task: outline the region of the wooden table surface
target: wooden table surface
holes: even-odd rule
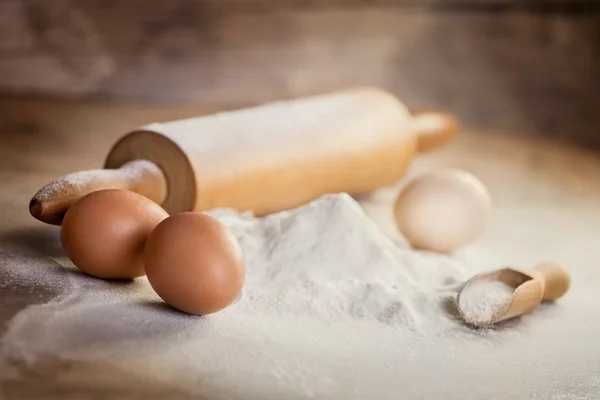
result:
[[[460,138],[447,149],[420,157],[412,172],[442,165],[464,168],[477,174],[489,187],[494,199],[495,209],[487,231],[483,238],[465,251],[472,261],[489,268],[505,264],[530,266],[539,261],[550,259],[563,264],[573,275],[573,290],[600,288],[600,173],[600,157],[596,154],[554,143],[541,142],[496,132],[463,132]],[[0,100],[0,247],[7,251],[31,250],[52,256],[59,252],[57,228],[40,223],[28,215],[28,202],[35,191],[50,180],[75,170],[99,167],[110,145],[121,135],[136,126],[147,122],[177,118],[212,111],[205,108],[97,103],[66,103],[39,101]],[[132,397],[150,393],[156,396],[172,393],[169,388],[144,381],[144,391],[130,391],[130,377],[111,376],[110,371],[96,366],[78,366],[83,370],[95,372],[87,385],[73,385],[69,378],[61,379],[61,370],[66,378],[78,372],[63,365],[30,366],[9,372],[0,370],[0,397],[15,398],[33,397],[58,398],[67,393],[93,398],[120,393]],[[0,285],[0,333],[12,316],[28,305],[48,301],[52,293],[33,296]],[[358,199],[387,233],[397,235],[390,216],[390,208],[396,189],[390,188]],[[600,349],[596,345],[588,351],[596,351],[600,360]]]

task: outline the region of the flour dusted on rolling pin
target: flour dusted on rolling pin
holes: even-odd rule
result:
[[[122,137],[109,152],[104,166],[112,172],[97,171],[89,175],[79,175],[87,182],[83,191],[70,187],[58,188],[51,184],[33,197],[30,210],[35,219],[59,225],[68,207],[77,199],[94,190],[107,189],[128,189],[143,195],[159,203],[167,212],[202,211],[218,208],[231,208],[241,212],[248,210],[259,216],[301,206],[325,194],[346,192],[352,195],[368,192],[393,183],[402,178],[416,153],[440,146],[453,137],[458,127],[457,121],[450,115],[433,111],[412,115],[396,97],[380,89],[367,87],[346,90],[323,95],[271,103],[256,107],[170,122],[149,124]],[[147,162],[146,173],[138,179],[127,178],[126,165]],[[440,126],[428,122],[433,115]]]
[[[65,213],[78,199],[92,192],[108,189],[122,189],[132,191],[148,198],[159,204],[165,199],[167,188],[165,178],[160,168],[152,162],[145,160],[133,160],[123,164],[117,169],[92,170],[75,172],[67,175],[45,186],[35,194],[29,205],[30,211],[35,217],[47,223],[60,224]]]
[[[60,191],[84,191],[86,186],[93,186],[95,190],[102,190],[106,188],[112,188],[115,175],[115,171],[107,169],[105,170],[96,170],[82,171],[66,175],[46,186],[38,192],[38,197],[43,200],[47,199],[51,196]],[[120,179],[134,181],[139,180],[143,173],[143,168],[121,168],[119,175]],[[145,164],[151,164],[149,161],[137,161],[138,165]]]
[[[116,143],[107,158],[106,168],[116,168],[133,159],[144,159],[152,161],[162,169],[167,180],[168,192],[163,207],[170,213],[189,210],[202,211],[217,208],[230,208],[240,211],[250,210],[258,216],[300,206],[324,194],[344,192],[355,194],[366,192],[393,183],[403,176],[417,149],[417,139],[412,129],[412,117],[407,108],[391,94],[375,88],[361,88],[307,98],[266,104],[262,106],[183,120],[145,126],[129,134]]]

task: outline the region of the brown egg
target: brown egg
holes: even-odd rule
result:
[[[142,195],[123,190],[101,190],[86,195],[68,209],[61,226],[61,241],[64,250],[73,263],[81,270],[91,275],[102,278],[126,279],[144,276],[143,252],[146,241],[150,233],[158,223],[167,217],[168,213],[157,204]]]
[[[217,220],[205,214],[186,212],[173,215],[161,222],[151,234],[146,244],[145,257],[146,272],[150,283],[159,296],[167,303],[178,310],[191,314],[203,315],[216,312],[226,307],[234,301],[243,286],[245,275],[245,263],[243,253],[238,241],[231,231]]]

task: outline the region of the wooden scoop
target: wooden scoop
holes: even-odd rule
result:
[[[46,185],[33,196],[29,206],[31,215],[42,222],[59,225],[68,208],[87,193],[104,189],[124,189],[139,193],[162,205],[167,212],[200,211],[216,208],[230,208],[262,215],[296,207],[327,193],[347,192],[353,195],[367,192],[393,183],[402,177],[416,154],[444,145],[453,139],[458,130],[458,120],[450,114],[429,110],[411,113],[397,98],[377,88],[357,88],[314,97],[271,103],[261,106],[183,120],[151,124],[137,129],[121,138],[109,152],[103,169],[75,172]]]
[[[509,268],[478,274],[467,281],[457,295],[456,304],[460,315],[467,323],[477,326],[489,326],[499,322],[531,312],[539,306],[542,301],[553,301],[563,296],[568,290],[570,286],[570,276],[563,268],[553,263],[547,262],[536,266],[533,270],[525,271]],[[476,285],[492,281],[499,281],[514,289],[512,296],[507,302],[501,302],[495,310],[487,320],[483,320],[470,313],[461,299],[468,289],[472,289]]]

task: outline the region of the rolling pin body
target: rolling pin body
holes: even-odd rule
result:
[[[166,123],[149,125],[127,135],[114,146],[107,157],[105,168],[117,168],[129,161],[143,159],[157,163],[167,179],[167,196],[162,206],[170,213],[187,210],[200,211],[227,206],[240,211],[250,210],[259,215],[296,207],[326,193],[347,192],[353,194],[361,193],[394,182],[404,174],[416,149],[416,137],[411,130],[411,114],[396,98],[382,91],[371,89],[363,89],[298,100],[273,103],[253,108]]]
[[[425,125],[416,124],[407,108],[391,94],[375,88],[359,88],[314,97],[270,103],[262,106],[171,122],[150,124],[127,134],[114,145],[106,158],[105,169],[118,169],[135,160],[147,160],[157,165],[163,174],[154,178],[155,183],[160,180],[167,186],[164,200],[156,198],[169,213],[194,210],[201,211],[216,208],[232,208],[239,211],[252,210],[257,216],[296,207],[327,193],[345,192],[359,194],[393,183],[403,176],[419,147],[418,130],[428,131]],[[34,215],[37,219],[48,222],[50,218],[42,212]],[[457,127],[452,126],[448,134],[439,134],[443,138],[452,136]],[[143,182],[138,182],[135,187],[144,187]],[[429,136],[437,141],[436,132]]]

